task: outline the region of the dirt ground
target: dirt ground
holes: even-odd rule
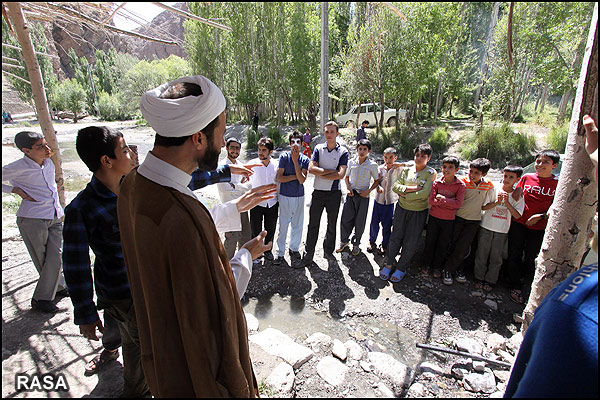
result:
[[[369,240],[366,232],[362,241],[362,253],[355,257],[346,253],[336,255],[334,261],[323,258],[322,249],[317,245],[314,265],[304,270],[292,269],[286,262],[278,267],[267,265],[256,265],[243,302],[245,306],[260,304],[264,312],[277,299],[289,304],[289,310],[270,317],[287,319],[287,325],[293,325],[293,314],[306,310],[324,315],[334,323],[355,332],[355,337],[367,336],[356,327],[373,325],[390,328],[395,340],[381,340],[380,348],[395,346],[413,366],[427,359],[448,367],[457,357],[418,350],[414,343],[449,343],[450,338],[466,336],[480,338],[484,343],[490,334],[497,333],[509,339],[520,327],[513,321],[513,314],[522,312],[522,307],[510,301],[502,281],[490,295],[474,295],[472,271],[467,268],[468,283],[445,286],[439,280],[419,275],[417,271],[423,257],[424,235],[421,242],[421,249],[403,281],[397,284],[381,281],[377,276],[384,259],[364,251]],[[90,342],[82,337],[73,322],[73,308],[69,298],[63,298],[56,304],[63,310],[53,316],[30,311],[30,301],[37,275],[17,229],[14,212],[6,212],[3,204],[2,227],[2,397],[118,397],[122,383],[122,358],[99,374],[88,377],[83,375],[85,363],[101,349],[100,342]],[[67,204],[86,183],[91,175],[74,151],[74,142],[77,130],[97,122],[88,120],[77,124],[60,123],[55,125],[63,155],[63,167],[68,190]],[[67,392],[15,392],[15,373],[62,373],[70,386]],[[312,384],[307,370],[299,373],[295,391],[295,397],[325,397],[352,396],[354,392],[335,392],[326,384]],[[133,122],[107,124],[121,129],[128,143],[138,145],[141,162],[152,145],[153,135],[149,128],[136,128]],[[3,166],[22,156],[12,144],[12,138],[21,129],[2,126],[2,160]],[[439,390],[435,397],[476,396],[466,392],[457,381],[446,376],[438,376],[435,383]],[[201,191],[210,201],[217,201],[215,187]],[[228,135],[243,136],[243,126],[228,127]],[[307,204],[312,190],[312,176],[305,186]],[[498,309],[494,310],[484,304],[486,298],[497,302]],[[326,226],[323,218],[318,244],[322,242]],[[463,128],[458,126],[452,130],[454,142]],[[241,158],[247,160],[256,157],[256,153],[242,153]],[[15,202],[3,194],[3,203]],[[305,227],[309,221],[305,212]]]

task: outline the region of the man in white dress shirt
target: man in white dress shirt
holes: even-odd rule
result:
[[[32,309],[52,314],[60,309],[53,303],[56,295],[63,296],[68,296],[64,279],[61,272],[62,218],[64,214],[63,209],[59,202],[57,187],[55,179],[55,168],[53,163],[50,159],[52,152],[42,134],[36,132],[22,131],[15,136],[15,144],[24,153],[24,157],[3,167],[2,172],[2,192],[18,194],[23,200],[17,212],[17,225],[34,264],[40,275],[33,294],[31,303]]]

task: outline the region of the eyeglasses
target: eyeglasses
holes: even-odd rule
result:
[[[291,140],[291,144],[294,145],[300,145],[301,143],[301,139],[294,138],[292,139]]]

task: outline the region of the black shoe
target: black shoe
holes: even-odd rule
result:
[[[325,258],[329,260],[334,259],[335,259],[335,257],[333,253],[325,252],[324,255]]]
[[[60,298],[66,297],[70,297],[70,295],[68,289],[65,288],[65,289],[60,290],[56,292],[55,297],[62,297]]]
[[[291,258],[292,262],[296,260],[301,260],[301,255],[299,251],[295,251],[289,250],[288,252]]]
[[[280,257],[275,258],[272,263],[277,266],[281,265],[284,260],[284,257],[282,256],[278,256]]]
[[[377,249],[377,245],[374,243],[369,243],[369,244],[366,249],[367,252],[370,253],[374,253]]]
[[[38,311],[45,313],[55,313],[59,311],[59,308],[54,304],[50,301],[44,300],[38,300],[32,299],[31,304],[32,309]]]
[[[455,278],[456,282],[461,283],[465,283],[467,280],[465,275],[463,271],[461,270],[457,270],[455,276]]]
[[[304,267],[308,267],[313,261],[313,254],[309,254],[305,252],[303,255],[302,259],[302,263]]]
[[[272,261],[274,260],[274,256],[273,256],[272,252],[267,252],[265,253],[264,254],[264,259],[267,261]]]

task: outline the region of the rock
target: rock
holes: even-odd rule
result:
[[[483,345],[478,341],[476,339],[464,337],[465,338],[454,339],[454,344],[458,350],[481,355],[483,351]]]
[[[490,394],[489,398],[503,398],[504,396],[504,391],[497,391],[491,394]]]
[[[249,313],[245,313],[246,320],[247,324],[248,333],[257,332],[259,328],[259,322],[255,316]]]
[[[510,377],[510,371],[502,370],[494,370],[494,374],[497,379],[498,380],[502,382],[507,382]]]
[[[412,397],[417,398],[428,397],[428,391],[426,387],[422,384],[417,382],[410,386],[410,387],[406,394],[406,397]]]
[[[387,350],[386,347],[369,339],[366,344],[368,349],[373,352],[384,352]]]
[[[332,386],[336,387],[342,383],[345,377],[345,375],[348,369],[345,365],[335,358],[327,356],[322,359],[316,366],[317,372],[319,376]]]
[[[291,393],[294,384],[295,376],[293,369],[289,364],[284,362],[279,364],[267,378],[265,382],[269,385],[276,391],[279,393],[284,393],[286,394]]]
[[[465,376],[463,380],[465,385],[466,389],[472,392],[481,392],[490,394],[496,391],[496,383],[494,374],[489,370],[482,374],[478,373],[470,373]]]
[[[364,361],[360,361],[359,366],[366,372],[371,372],[371,368],[370,364]]]
[[[508,351],[515,355],[517,354],[522,342],[523,338],[522,333],[518,332],[512,336],[507,342],[506,340],[506,347]]]
[[[456,379],[461,380],[470,372],[470,366],[466,364],[462,363],[457,363],[452,366],[451,370],[452,374]]]
[[[473,291],[472,293],[471,291],[471,296],[474,297],[480,297],[484,294],[482,292],[478,291]]]
[[[390,389],[384,384],[380,382],[377,386],[376,388],[381,392],[381,397],[388,398],[395,398],[396,396],[392,390]]]
[[[484,305],[485,304],[493,310],[496,311],[498,310],[498,305],[495,301],[488,299],[484,301]]]
[[[348,357],[355,360],[359,360],[362,359],[364,353],[362,348],[359,344],[352,340],[347,340],[344,344],[348,351]]]
[[[328,335],[324,334],[320,332],[316,332],[308,337],[304,342],[312,347],[319,345],[325,346],[329,346],[332,342],[332,338]]]
[[[333,342],[333,346],[332,351],[333,355],[343,361],[346,360],[347,356],[347,349],[342,342],[338,339],[334,339]]]
[[[376,327],[372,327],[371,325],[370,329],[374,334],[378,334],[380,333],[380,329]]]
[[[498,350],[497,353],[500,356],[505,360],[510,363],[513,364],[515,359],[516,358],[506,351],[502,350]]]
[[[473,369],[475,372],[479,372],[483,373],[485,369],[486,364],[484,361],[474,360],[473,363]]]
[[[444,373],[444,369],[440,366],[436,364],[429,362],[422,362],[416,369],[422,372],[430,372],[439,375],[443,375]]]
[[[506,340],[504,337],[496,333],[494,333],[489,336],[488,337],[486,343],[486,348],[487,348],[489,352],[495,353],[498,351],[496,350],[504,349]]]
[[[391,380],[393,384],[397,386],[397,387],[406,386],[410,380],[412,373],[411,369],[404,364],[398,361],[391,356],[387,354],[379,352],[370,352],[368,355],[368,360],[373,366],[373,372],[381,378]]]
[[[249,337],[250,341],[258,345],[268,353],[280,357],[290,364],[295,370],[307,361],[314,355],[313,351],[306,347],[296,343],[288,336],[276,329],[268,328],[263,331]]]

